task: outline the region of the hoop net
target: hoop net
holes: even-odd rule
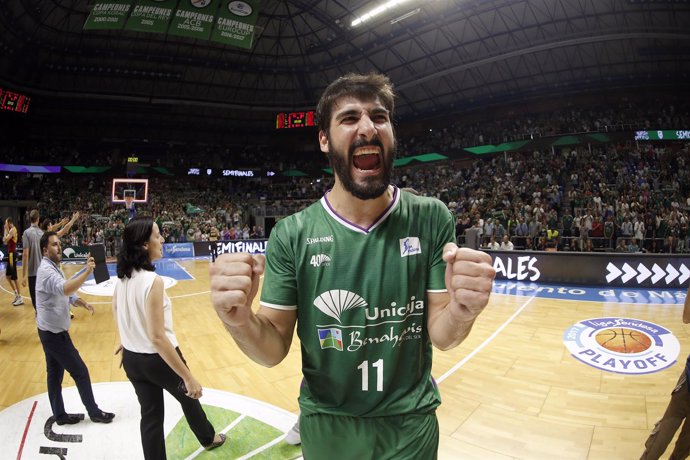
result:
[[[126,209],[131,210],[133,206],[134,201],[134,197],[132,196],[125,196],[124,198]]]

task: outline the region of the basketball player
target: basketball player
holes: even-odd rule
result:
[[[73,214],[69,222],[66,217],[62,219],[58,222],[52,225],[49,218],[45,218],[40,222],[39,227],[43,232],[49,231],[53,231],[57,233],[58,237],[61,238],[68,232],[80,216],[80,212],[76,210]]]
[[[41,261],[42,253],[40,246],[40,239],[44,232],[39,227],[39,223],[40,215],[38,209],[32,209],[29,215],[31,226],[24,231],[22,238],[23,253],[22,254],[22,285],[26,287],[28,280],[29,291],[34,309],[36,309],[36,298],[35,294],[36,274]]]
[[[34,309],[36,309],[36,296],[35,292],[36,274],[41,261],[40,239],[45,231],[56,231],[58,238],[62,238],[70,229],[80,215],[78,211],[73,213],[72,217],[66,224],[64,219],[56,224],[51,224],[47,218],[41,222],[43,229],[39,224],[40,218],[40,214],[37,209],[33,209],[29,215],[31,226],[24,231],[22,238],[23,253],[22,256],[22,264],[23,276],[22,285],[26,286],[28,280],[29,291]]]
[[[320,149],[328,156],[335,173],[335,184],[317,204],[278,222],[270,235],[266,257],[235,253],[221,255],[210,267],[213,306],[240,348],[253,360],[268,367],[278,364],[288,353],[296,324],[301,343],[304,383],[300,391],[300,432],[304,458],[437,459],[439,431],[435,410],[440,403],[439,392],[431,376],[432,345],[447,350],[462,342],[488,301],[495,272],[486,253],[455,246],[454,220],[445,205],[436,199],[416,196],[390,184],[395,148],[393,124],[394,95],[388,78],[382,75],[348,75],[333,82],[324,93],[317,107]],[[251,306],[264,270],[264,283],[258,313],[253,313]]]
[[[12,219],[8,217],[5,222],[4,227],[3,243],[7,245],[8,253],[8,262],[6,268],[6,277],[9,285],[13,288],[15,297],[12,303],[15,307],[23,304],[23,300],[20,291],[19,284],[17,280],[16,244],[18,239],[17,230],[13,223]]]
[[[669,459],[673,460],[686,459],[690,454],[690,402],[690,389],[687,382],[690,377],[690,356],[687,357],[685,366],[676,386],[672,391],[669,404],[663,416],[655,425],[645,444],[645,449],[640,460],[656,460],[662,456],[681,424],[684,424]],[[690,289],[685,298],[682,320],[686,324],[690,323]]]

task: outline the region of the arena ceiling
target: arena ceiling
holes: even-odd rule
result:
[[[350,26],[352,20],[380,2],[356,0],[266,0],[261,3],[253,47],[246,50],[204,40],[128,31],[85,31],[82,27],[95,1],[71,0],[4,0],[0,9],[0,84],[32,95],[32,112],[27,119],[45,135],[112,137],[116,136],[178,138],[185,131],[188,138],[228,141],[271,130],[277,112],[313,109],[323,88],[331,81],[344,73],[378,71],[390,76],[398,92],[397,120],[407,122],[548,96],[555,97],[586,91],[657,88],[686,92],[690,73],[690,2],[642,0],[431,0],[405,3],[398,9],[357,27]]]

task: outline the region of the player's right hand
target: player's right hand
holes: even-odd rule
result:
[[[264,273],[265,259],[263,255],[253,255],[246,253],[231,253],[220,255],[209,267],[211,291],[211,300],[217,314],[226,325],[234,327],[245,325],[253,314],[251,308],[252,302],[258,291],[260,277]]]

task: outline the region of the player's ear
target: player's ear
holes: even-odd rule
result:
[[[325,153],[329,153],[329,142],[328,135],[327,131],[321,130],[319,132],[319,143],[321,151]]]

